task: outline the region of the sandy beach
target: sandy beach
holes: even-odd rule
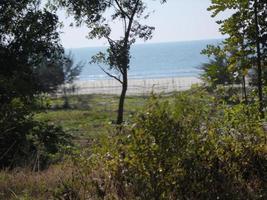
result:
[[[200,84],[203,82],[199,78],[193,77],[176,77],[172,78],[148,79],[130,79],[129,81],[127,95],[145,95],[151,93],[152,91],[155,93],[166,93],[176,91],[181,91],[189,89],[194,84]],[[113,79],[106,80],[101,80],[79,81],[75,81],[75,85],[77,88],[75,94],[120,94],[121,90],[121,84],[117,81]]]

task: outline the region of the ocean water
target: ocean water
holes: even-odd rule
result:
[[[204,40],[200,41],[173,42],[169,43],[145,44],[134,45],[131,50],[131,59],[129,73],[129,79],[154,79],[159,78],[182,77],[198,77],[201,73],[201,68],[200,70],[202,64],[208,62],[208,58],[200,53],[208,44],[217,44],[221,42],[221,40]],[[94,64],[90,64],[91,57],[100,51],[105,51],[105,48],[98,48],[95,47],[91,48],[70,49],[67,51],[71,51],[74,57],[75,62],[83,62],[85,65],[79,77],[79,80],[91,80],[108,79],[109,77],[100,69],[98,65]]]

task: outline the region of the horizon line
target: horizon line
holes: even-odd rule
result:
[[[225,38],[226,37],[222,37],[220,38],[216,38],[200,39],[184,40],[171,41],[155,42],[140,43],[136,43],[132,45],[134,46],[139,45],[159,44],[174,43],[191,42],[197,41],[201,41],[216,40],[224,40]],[[69,50],[75,49],[79,49],[96,48],[104,48],[109,47],[104,45],[102,46],[92,46],[82,47],[66,48],[64,46],[64,49]]]

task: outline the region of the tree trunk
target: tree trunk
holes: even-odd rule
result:
[[[70,108],[69,102],[67,94],[67,89],[64,85],[63,92],[63,100],[64,98],[63,108],[68,109]]]
[[[257,61],[258,75],[258,90],[259,104],[259,108],[260,116],[263,120],[264,116],[263,105],[263,91],[262,74],[261,57],[260,45],[259,32],[258,15],[258,0],[255,0],[254,5],[255,24],[255,29],[256,33],[255,37],[256,37],[257,57]]]
[[[132,13],[128,23],[127,29],[125,30],[124,37],[123,49],[124,57],[125,55],[123,62],[122,60],[122,65],[121,72],[123,77],[122,86],[122,90],[119,103],[118,113],[117,120],[117,124],[119,125],[123,123],[124,104],[124,103],[128,86],[128,76],[127,72],[129,63],[129,49],[128,44],[129,46],[129,40],[130,34],[134,20],[135,15],[137,11],[139,3],[139,0],[135,3],[135,7]],[[119,7],[120,9],[120,4],[116,1],[115,1]]]
[[[124,72],[123,76],[122,91],[120,97],[119,105],[118,109],[117,124],[119,125],[123,123],[123,119],[124,107],[124,103],[126,95],[127,90],[128,88],[128,84],[127,69],[125,69]]]
[[[242,77],[242,86],[244,95],[245,103],[246,104],[248,104],[247,92],[246,87],[246,80],[244,74]]]

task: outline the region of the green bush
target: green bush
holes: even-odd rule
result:
[[[65,133],[61,127],[50,124],[38,122],[35,122],[35,127],[34,125],[32,129],[27,136],[27,140],[28,140],[31,146],[29,153],[32,153],[32,157],[29,161],[34,168],[34,170],[37,170],[45,168],[51,164],[57,161],[61,160],[62,157],[65,149],[65,147],[73,145],[72,144],[72,136],[68,134]]]
[[[71,144],[71,137],[64,132],[62,128],[33,120],[31,110],[19,99],[13,99],[10,104],[5,104],[1,106],[0,121],[0,168],[29,167],[33,167],[35,170],[45,168],[49,163],[56,159],[57,154],[62,150],[62,146]]]
[[[174,102],[163,101],[153,96],[147,104],[146,108],[133,119],[131,124],[115,131],[109,138],[105,138],[97,144],[94,150],[89,152],[86,156],[79,154],[74,156],[74,165],[78,170],[74,177],[71,188],[72,194],[86,194],[85,196],[96,199],[162,199],[267,199],[266,189],[267,171],[267,152],[264,133],[257,113],[257,106],[248,106],[241,104],[231,106],[210,96],[203,90],[196,89],[178,94]]]

